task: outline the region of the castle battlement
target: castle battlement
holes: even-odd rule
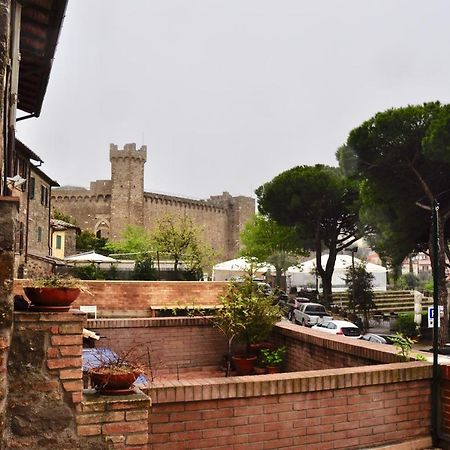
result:
[[[181,197],[173,196],[164,194],[145,192],[144,195],[145,201],[157,204],[166,205],[172,205],[184,208],[202,210],[207,210],[211,211],[216,212],[226,213],[226,209],[222,206],[212,202],[208,200],[198,200]]]
[[[113,161],[114,159],[127,158],[140,160],[145,163],[147,160],[147,145],[142,145],[140,149],[136,149],[136,144],[134,143],[125,144],[123,149],[119,149],[117,145],[110,143],[110,161]]]
[[[189,216],[202,231],[205,242],[211,245],[221,257],[230,259],[236,256],[239,250],[239,234],[245,223],[255,212],[255,201],[251,197],[233,196],[227,192],[204,199],[197,199],[144,191],[144,167],[147,157],[147,146],[137,148],[135,143],[128,143],[121,150],[116,144],[110,144],[111,180],[98,180],[90,182],[90,189],[67,186],[52,190],[52,203],[53,207],[75,218],[81,228],[90,230],[99,236],[108,238],[113,241],[118,240],[128,225],[144,227],[148,231],[153,230],[162,216],[169,215],[177,216],[185,214]]]

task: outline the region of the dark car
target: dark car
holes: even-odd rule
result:
[[[362,339],[371,342],[382,344],[388,344],[392,345],[393,344],[393,340],[392,339],[394,336],[382,334],[366,333],[360,338]]]

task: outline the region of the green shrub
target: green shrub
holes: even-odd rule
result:
[[[395,328],[397,332],[405,336],[410,337],[414,337],[418,335],[418,332],[416,324],[414,320],[414,313],[406,313],[404,314],[400,314],[398,317]]]
[[[433,284],[433,280],[431,279],[423,284],[423,289],[427,294],[432,295],[433,295],[434,286]]]
[[[154,268],[154,264],[153,259],[150,254],[146,253],[138,258],[135,263],[135,267],[133,271],[133,279],[136,280],[152,281],[157,279],[156,271]]]
[[[400,277],[398,280],[398,284],[401,289],[415,289],[419,287],[421,283],[418,277],[413,273],[408,272]]]
[[[84,280],[103,280],[106,278],[105,273],[102,269],[99,268],[97,264],[93,263],[85,266],[74,267],[74,276]]]

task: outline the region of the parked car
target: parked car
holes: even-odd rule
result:
[[[393,344],[392,340],[393,336],[389,335],[379,334],[367,333],[360,337],[363,341],[364,340],[371,342],[382,344]]]
[[[359,328],[354,324],[350,322],[346,321],[338,320],[329,320],[331,321],[319,323],[313,326],[312,329],[336,335],[340,335],[351,338],[356,339],[361,338],[361,332]]]
[[[332,316],[329,315],[323,305],[316,303],[301,303],[298,309],[294,309],[294,322],[300,324],[304,326],[312,326],[318,323],[322,322],[326,322],[332,320]]]
[[[302,303],[309,303],[310,301],[309,299],[302,297],[288,297],[286,298],[281,298],[278,302],[279,306],[285,311],[286,316],[289,321],[294,321],[294,310],[298,309]]]

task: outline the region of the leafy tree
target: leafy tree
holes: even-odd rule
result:
[[[156,272],[153,259],[151,255],[147,253],[138,256],[135,262],[135,267],[133,273],[133,279],[138,280],[145,280],[149,281],[157,279]]]
[[[282,225],[294,228],[304,243],[304,248],[316,251],[316,265],[318,273],[322,280],[324,302],[329,305],[332,300],[332,276],[338,252],[350,246],[365,233],[358,226],[359,195],[357,183],[344,177],[339,169],[321,165],[313,166],[299,166],[282,173],[269,182],[259,187],[256,191],[258,198],[260,212],[267,215],[272,219]],[[324,247],[328,249],[329,255],[326,267],[322,266],[321,257]]]
[[[157,226],[152,236],[152,241],[158,252],[167,254],[173,259],[175,277],[178,278],[179,265],[182,261],[186,263],[189,270],[197,270],[203,268],[207,263],[207,258],[212,255],[212,249],[202,242],[200,235],[200,231],[194,224],[191,218],[186,215],[176,217],[168,215],[157,221]]]
[[[107,248],[111,253],[124,254],[128,254],[131,259],[135,259],[141,255],[152,250],[152,242],[151,237],[143,227],[127,225],[119,241],[115,242],[110,242],[107,244]]]
[[[295,229],[291,227],[282,226],[268,217],[261,215],[256,215],[246,223],[240,237],[244,248],[241,252],[241,256],[255,258],[262,263],[266,262],[272,264],[276,270],[276,285],[280,287],[282,273],[292,266],[298,263],[298,256],[307,254],[302,247],[302,243],[299,239]]]
[[[94,251],[101,254],[108,254],[108,251],[106,247],[108,241],[107,238],[99,238],[92,232],[87,230],[83,230],[76,238],[76,249],[82,251]]]
[[[357,312],[363,315],[363,326],[365,331],[367,331],[369,327],[369,313],[376,308],[374,301],[373,285],[374,275],[371,273],[367,272],[365,264],[363,263],[354,267],[350,267],[346,270],[345,279],[348,289],[349,307],[353,312]]]
[[[187,249],[183,256],[183,261],[185,269],[185,273],[184,273],[186,280],[199,280],[203,279],[203,272],[206,270],[211,272],[214,264],[217,259],[217,255],[210,245],[202,241],[199,236],[199,239],[193,242]]]
[[[449,252],[447,244],[449,232],[450,204],[450,138],[449,134],[450,120],[450,106],[437,102],[388,110],[376,115],[351,132],[346,145],[338,151],[338,158],[348,174],[363,181],[363,220],[370,220],[375,232],[374,239],[381,251],[390,256],[396,264],[410,253],[428,249],[432,255],[431,209],[435,200],[439,201],[438,220],[439,237],[438,264],[438,286],[439,302],[444,308],[444,318],[440,331],[440,344],[447,342],[448,330],[447,290],[445,282],[445,255]]]
[[[77,225],[77,223],[75,219],[71,216],[60,211],[61,210],[53,209],[51,215],[52,218],[54,219],[61,220],[68,223],[73,225]]]

